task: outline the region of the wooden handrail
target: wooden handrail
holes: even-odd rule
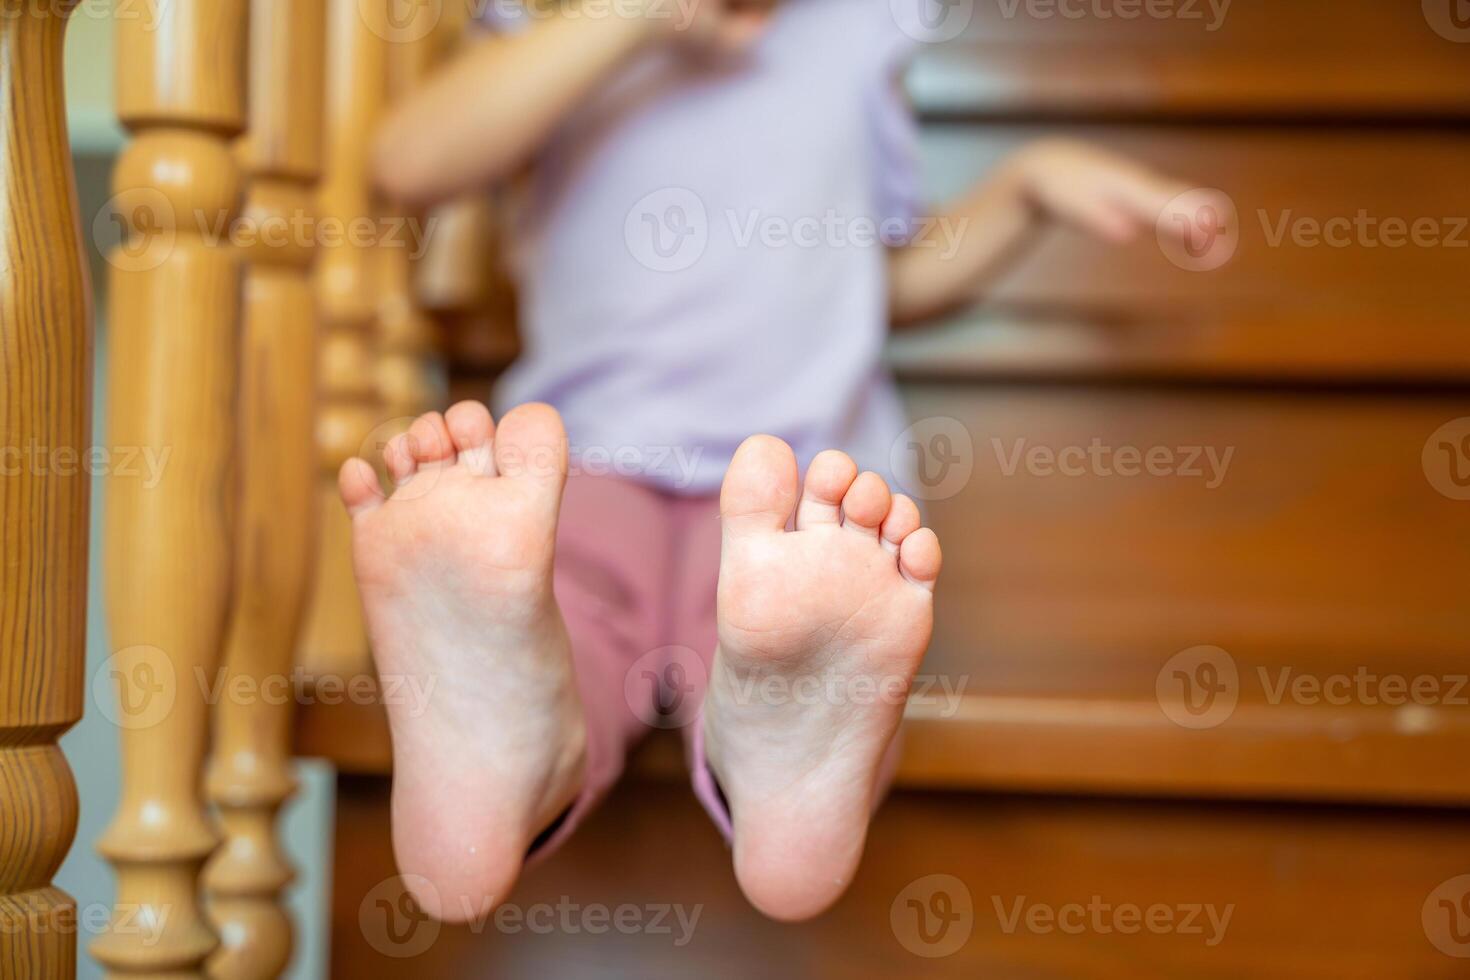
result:
[[[237,238],[246,262],[242,320],[239,423],[240,505],[236,539],[234,603],[220,683],[207,787],[219,813],[225,841],[205,869],[204,884],[220,943],[207,968],[213,978],[272,978],[284,971],[292,951],[292,928],[280,895],[294,876],[276,840],[276,814],[294,790],[290,738],[293,701],[290,679],[314,553],[316,467],[314,430],[316,318],[311,274],[316,236],[314,191],[321,164],[321,112],[324,11],[322,0],[251,0],[250,127],[235,152],[250,182]]]
[[[210,678],[224,639],[232,570],[240,276],[239,257],[226,236],[241,200],[242,176],[229,141],[244,129],[246,0],[177,0],[157,7],[153,16],[116,19],[118,117],[135,136],[114,169],[115,202],[128,225],[122,245],[111,254],[109,436],[116,443],[168,454],[156,486],[114,472],[107,486],[105,571],[114,673],[123,689],[118,714],[122,747],[122,796],[113,821],[97,847],[117,870],[117,898],[112,926],[91,945],[92,953],[113,975],[198,976],[217,942],[197,896],[197,875],[219,840],[202,798],[200,776],[206,741],[207,704],[201,680]],[[142,934],[137,921],[157,924],[157,934]]]
[[[84,674],[89,476],[82,466],[90,436],[91,346],[89,290],[77,232],[77,207],[66,128],[61,65],[68,4],[7,5],[0,23],[0,365],[5,366],[0,388],[0,468],[0,731],[0,977],[73,977],[76,960],[76,908],[72,899],[50,883],[72,844],[79,811],[73,776],[55,740],[81,717]]]

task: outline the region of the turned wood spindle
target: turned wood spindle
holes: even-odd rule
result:
[[[207,968],[216,980],[277,977],[288,966],[293,932],[281,896],[293,876],[276,838],[276,814],[295,788],[291,770],[291,721],[295,694],[291,672],[309,584],[316,505],[314,413],[316,318],[311,272],[317,231],[314,192],[320,164],[324,8],[321,0],[251,0],[249,130],[235,150],[249,184],[236,236],[245,264],[241,330],[238,453],[241,469],[233,602],[220,690],[243,692],[218,701],[207,788],[219,814],[225,841],[206,867],[203,881],[220,943]]]
[[[414,290],[414,267],[417,253],[430,246],[438,224],[392,200],[383,203],[384,229],[403,229],[396,234],[385,234],[374,251],[380,278],[378,317],[379,358],[375,369],[382,417],[377,434],[381,441],[407,429],[417,415],[443,406],[447,384],[435,323],[420,308]],[[443,48],[440,32],[455,22],[456,5],[441,11],[433,5],[420,5],[394,23],[398,37],[387,49],[388,100],[398,99],[412,91],[422,80]]]
[[[223,642],[230,597],[234,510],[240,263],[228,236],[244,187],[230,141],[243,130],[246,24],[246,0],[171,0],[146,17],[121,17],[116,20],[118,116],[134,137],[114,169],[115,204],[127,223],[123,244],[111,253],[109,423],[111,443],[154,453],[165,461],[156,484],[119,471],[110,476],[107,488],[105,569],[113,674],[120,688],[117,716],[122,744],[122,795],[113,821],[97,846],[117,871],[117,895],[112,925],[92,946],[93,955],[114,975],[198,977],[217,942],[199,901],[197,877],[219,838],[202,800],[201,773],[207,733],[207,695]]]
[[[371,672],[371,660],[351,563],[350,524],[337,492],[337,472],[345,460],[362,452],[380,416],[375,374],[378,285],[374,249],[346,235],[322,241],[315,272],[321,337],[316,429],[320,476],[317,492],[320,535],[312,599],[298,657],[309,676],[331,675],[346,678]],[[317,201],[322,220],[342,229],[375,214],[368,166],[370,142],[386,96],[387,0],[326,0],[325,157]]]
[[[85,652],[89,471],[84,465],[90,437],[92,355],[89,290],[78,237],[77,206],[66,127],[62,75],[63,39],[72,3],[24,5],[6,0],[0,25],[0,366],[0,556],[0,859],[0,977],[63,978],[75,975],[77,913],[73,900],[50,883],[72,844],[78,813],[77,788],[56,739],[81,717]]]

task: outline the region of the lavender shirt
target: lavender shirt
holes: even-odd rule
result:
[[[885,243],[901,242],[917,209],[917,128],[896,82],[912,48],[885,0],[784,0],[756,50],[733,65],[712,68],[671,49],[650,53],[625,69],[562,126],[515,197],[512,269],[520,285],[524,353],[497,389],[497,408],[537,399],[558,407],[567,422],[577,470],[638,478],[671,491],[698,495],[717,490],[735,448],[751,433],[773,433],[791,442],[803,464],[823,448],[844,448],[863,466],[893,478],[889,455],[906,422],[880,355],[888,328]],[[499,29],[510,29],[503,0],[487,9],[500,12]]]

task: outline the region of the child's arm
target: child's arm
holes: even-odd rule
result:
[[[889,253],[891,318],[896,325],[909,325],[979,301],[1010,259],[1016,257],[1048,220],[1061,220],[1112,243],[1127,243],[1144,229],[1152,229],[1166,205],[1187,188],[1137,164],[1084,144],[1057,140],[1035,143],[1015,153],[937,222],[937,231]]]
[[[759,32],[768,5],[724,0],[697,0],[692,7],[653,0],[626,0],[612,17],[576,17],[543,6],[525,30],[482,38],[393,107],[378,130],[373,160],[374,180],[390,197],[410,205],[426,206],[508,177],[532,157],[562,120],[596,91],[618,66],[651,43],[677,43],[697,47],[735,49],[750,43]]]
[[[558,123],[611,72],[650,38],[649,22],[634,18],[580,19],[553,16],[536,20],[527,31],[480,38],[391,109],[378,130],[373,157],[375,182],[390,196],[407,204],[427,206],[510,175],[531,156]]]

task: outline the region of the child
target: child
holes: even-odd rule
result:
[[[816,915],[841,896],[858,866],[869,818],[885,787],[905,694],[929,641],[941,546],[910,498],[889,491],[890,446],[906,424],[880,355],[888,323],[920,320],[971,301],[1038,223],[1056,218],[1118,242],[1151,225],[1180,187],[1098,151],[1055,141],[1020,151],[942,217],[948,240],[917,222],[916,129],[897,82],[912,47],[886,1],[788,0],[776,6],[733,0],[631,0],[610,7],[496,8],[492,30],[394,111],[382,129],[375,171],[390,195],[425,205],[532,170],[518,198],[515,268],[521,290],[525,352],[500,389],[503,414],[469,402],[423,417],[384,451],[397,490],[385,502],[367,461],[349,461],[340,482],[355,528],[355,562],[379,671],[438,675],[445,682],[422,717],[392,706],[394,849],[412,892],[429,913],[451,921],[482,915],[508,895],[528,854],[550,854],[618,778],[628,747],[653,725],[684,727],[697,795],[733,844],[735,873],[747,897],[768,916],[793,921]],[[580,471],[568,481],[568,431]]]

